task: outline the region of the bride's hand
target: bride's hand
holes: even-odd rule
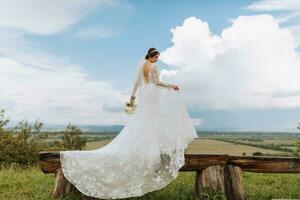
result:
[[[137,98],[135,96],[131,96],[130,99],[130,104],[133,105],[133,101]]]
[[[175,90],[179,90],[179,87],[177,85],[173,84],[172,84],[171,88]]]

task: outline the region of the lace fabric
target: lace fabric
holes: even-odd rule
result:
[[[156,63],[152,63],[150,64],[149,77],[149,82],[146,82],[146,81],[143,75],[143,67],[147,60],[143,59],[142,58],[139,62],[135,75],[133,85],[134,85],[133,89],[131,93],[131,96],[135,96],[139,88],[143,87],[146,84],[155,84],[157,85],[166,86],[167,84],[161,82],[159,78],[159,72]]]
[[[75,186],[79,191],[88,196],[105,199],[115,199],[141,196],[149,192],[161,189],[166,186],[178,176],[178,171],[185,164],[184,153],[186,148],[193,139],[198,137],[196,132],[192,124],[184,104],[181,91],[177,91],[156,85],[153,73],[153,65],[151,65],[148,84],[143,83],[139,89],[139,105],[130,120],[116,137],[106,145],[98,149],[93,150],[75,151],[60,151],[60,158],[62,170],[67,180]]]

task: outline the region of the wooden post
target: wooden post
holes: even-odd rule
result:
[[[202,174],[203,170],[198,170],[196,171],[195,184],[194,192],[195,194],[196,200],[204,200],[203,191]]]
[[[203,171],[202,177],[203,187],[206,188],[206,187],[209,188],[213,189],[214,191],[218,191],[224,194],[225,195],[224,176],[224,166],[216,165],[218,166],[211,166],[207,168]]]
[[[229,200],[244,200],[244,194],[242,184],[242,178],[241,169],[238,167],[229,165],[222,166],[218,165],[216,166],[211,166],[205,169],[196,172],[195,187],[195,195],[198,200],[204,200],[203,192],[204,188],[208,188],[214,191],[219,192],[225,196]]]
[[[74,187],[64,176],[61,168],[58,168],[55,172],[55,178],[56,176],[54,190],[52,194],[52,195],[54,198],[65,197],[70,193],[72,188]]]
[[[244,193],[242,183],[242,172],[240,168],[241,167],[230,165],[225,165],[224,175],[225,189],[226,196],[228,200],[244,200]]]
[[[205,198],[204,193],[204,188],[211,189],[214,191],[219,192],[223,194],[223,196],[226,196],[225,192],[224,175],[224,166],[217,165],[215,166],[211,166],[204,169],[196,172],[195,187],[195,193],[197,200],[204,200]]]

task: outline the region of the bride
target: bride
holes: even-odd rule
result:
[[[70,151],[60,151],[60,158],[63,173],[67,180],[75,186],[79,191],[88,196],[105,199],[114,199],[141,196],[149,192],[162,189],[178,176],[178,171],[185,164],[184,154],[185,150],[190,142],[197,137],[197,133],[193,127],[177,85],[164,83],[159,80],[159,75],[158,68],[156,63],[160,54],[155,48],[150,48],[145,58],[139,63],[134,81],[134,85],[130,98],[131,102],[135,100],[137,91],[139,103],[132,117],[116,137],[106,145],[98,149],[81,151],[80,150]]]

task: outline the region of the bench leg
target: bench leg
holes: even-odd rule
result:
[[[224,177],[224,166],[221,166],[217,165],[215,166],[211,166],[204,169],[196,172],[195,192],[196,196],[199,200],[203,200],[205,198],[204,195],[204,190],[206,189],[210,189],[214,191],[217,191],[221,193],[225,196]]]
[[[196,173],[195,182],[194,194],[195,193],[196,200],[204,200],[203,191],[203,180],[202,173],[203,175],[203,170],[199,170],[199,172],[197,169]]]
[[[202,177],[203,177],[203,181],[202,179],[204,189],[205,188],[210,188],[215,191],[218,191],[225,195],[224,178],[224,166],[217,165],[215,166],[211,166],[205,169],[204,169]]]
[[[217,166],[211,166],[207,168],[202,170],[196,171],[195,186],[195,195],[197,200],[204,200],[204,192],[205,188],[220,192],[228,200],[244,200],[244,195],[242,183],[242,172],[240,168],[236,166],[229,165],[223,166],[215,165]]]
[[[239,166],[226,165],[225,167],[224,176],[225,190],[226,196],[228,199],[229,200],[244,200],[245,198],[242,183],[242,171]]]
[[[64,197],[68,195],[71,191],[72,187],[75,187],[70,183],[69,183],[67,179],[64,176],[61,168],[58,168],[55,173],[55,177],[56,177],[55,181],[55,185],[54,190],[52,194],[53,197],[56,198]]]

